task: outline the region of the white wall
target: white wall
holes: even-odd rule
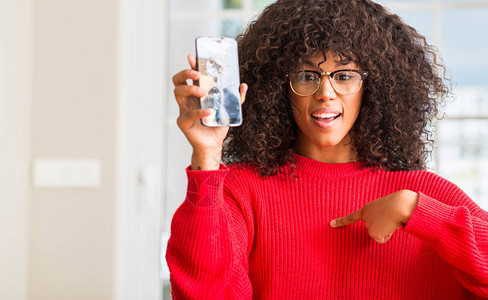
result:
[[[163,146],[164,127],[163,116],[168,99],[165,98],[167,87],[166,83],[167,47],[166,0],[120,0],[120,17],[119,104],[117,170],[117,234],[114,291],[116,300],[161,300],[162,289],[160,277],[160,238],[162,227],[162,176],[164,151]]]
[[[32,89],[32,19],[33,0],[0,0],[0,238],[0,299],[19,300],[26,299],[27,291],[28,218],[29,212],[29,187],[30,113]]]
[[[164,94],[166,83],[166,2],[162,0],[84,0],[0,0],[0,295],[0,299],[12,300],[101,299],[160,299],[162,290],[159,274],[162,203],[162,151]],[[101,161],[101,185],[90,188],[39,188],[32,185],[30,177],[32,162],[47,159],[95,159]]]
[[[115,254],[115,167],[117,110],[118,0],[35,0],[34,23],[34,93],[32,101],[31,130],[32,134],[31,159],[50,158],[98,159],[101,163],[101,185],[93,188],[71,188],[31,189],[28,299],[44,300],[113,299],[113,262]]]

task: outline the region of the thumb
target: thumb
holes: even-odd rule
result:
[[[340,227],[348,225],[353,224],[362,220],[362,208],[344,217],[338,218],[331,220],[330,225],[332,228]]]
[[[241,104],[243,104],[245,100],[248,88],[248,85],[246,83],[242,83],[239,88],[240,94],[240,100]]]

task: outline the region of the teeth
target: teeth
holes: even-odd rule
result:
[[[340,115],[340,114],[335,115],[337,114],[327,113],[324,113],[320,114],[312,114],[313,117],[320,118],[334,118]]]

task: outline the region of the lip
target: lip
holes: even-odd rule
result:
[[[310,112],[311,115],[318,114],[326,114],[328,113],[337,115],[342,113],[338,110],[330,108],[319,108]]]
[[[318,120],[314,118],[311,118],[311,119],[315,125],[322,129],[328,129],[333,127],[342,117],[342,115],[332,120]]]
[[[341,112],[335,109],[329,108],[319,108],[312,111],[311,110],[310,117],[311,119],[316,126],[322,129],[327,129],[331,128],[340,120],[342,116]],[[334,119],[330,120],[318,120],[312,117],[312,115],[316,115],[319,114],[333,114],[337,115],[340,114],[340,116]]]

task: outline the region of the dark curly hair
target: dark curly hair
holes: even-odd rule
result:
[[[387,170],[412,170],[425,169],[425,162],[432,149],[432,119],[438,115],[438,107],[450,92],[445,82],[445,71],[435,50],[414,28],[405,24],[399,16],[390,13],[380,5],[368,0],[279,0],[266,8],[256,21],[252,22],[238,38],[241,80],[249,85],[246,101],[243,105],[243,125],[231,129],[224,143],[223,158],[224,163],[246,162],[255,165],[263,177],[276,175],[287,162],[293,165],[292,156],[296,148],[297,127],[292,114],[285,74],[296,70],[303,59],[319,52],[332,51],[341,56],[352,60],[369,73],[364,82],[363,100],[359,115],[351,131],[359,160],[365,161],[367,166],[373,166]]]

